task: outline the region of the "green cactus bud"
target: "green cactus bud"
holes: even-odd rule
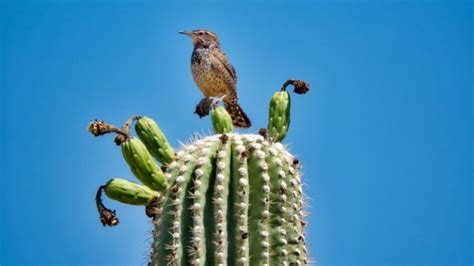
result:
[[[175,158],[175,154],[174,150],[161,130],[155,121],[148,117],[143,116],[139,118],[136,123],[135,128],[137,134],[141,141],[144,143],[148,150],[155,159],[164,164],[170,164]]]
[[[167,181],[162,170],[158,166],[153,160],[149,152],[144,145],[139,139],[132,137],[121,143],[121,147],[122,153],[132,172],[143,184],[152,189],[156,191],[164,191],[167,187]]]
[[[290,123],[290,107],[291,101],[289,93],[286,91],[277,91],[273,96],[270,101],[269,112],[268,135],[271,140],[279,142],[283,140],[287,135]]]
[[[108,197],[123,203],[134,205],[147,205],[155,198],[159,196],[158,192],[154,191],[147,187],[130,181],[118,178],[110,179],[105,186],[105,192]]]
[[[220,106],[216,106],[211,112],[211,116],[213,128],[215,133],[218,134],[231,133],[233,130],[233,125],[231,117],[227,111],[222,107]]]

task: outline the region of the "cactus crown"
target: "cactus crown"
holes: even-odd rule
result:
[[[120,146],[124,157],[132,172],[143,185],[118,178],[113,179],[99,188],[96,199],[102,223],[111,226],[118,225],[118,219],[113,211],[107,209],[100,200],[102,191],[110,198],[127,204],[146,206],[146,214],[151,217],[154,225],[150,261],[151,265],[297,265],[308,264],[304,233],[304,221],[302,183],[300,177],[300,163],[280,143],[289,131],[290,97],[285,89],[288,84],[295,85],[295,92],[307,92],[307,84],[301,81],[290,80],[285,83],[281,91],[275,93],[270,103],[269,125],[258,134],[234,134],[230,116],[222,107],[214,106],[211,115],[215,135],[196,140],[175,152],[158,126],[151,118],[132,116],[121,129],[101,121],[93,121],[88,128],[96,137],[111,132],[118,134],[115,141]],[[135,128],[138,138],[132,137],[127,128],[136,120]],[[155,160],[162,164],[160,168]]]

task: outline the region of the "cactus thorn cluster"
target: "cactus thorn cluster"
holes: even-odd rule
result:
[[[175,152],[158,125],[153,119],[145,116],[133,116],[120,128],[95,119],[89,126],[89,130],[95,137],[111,133],[116,134],[115,143],[120,146],[123,156],[131,171],[141,184],[115,177],[99,188],[96,199],[102,225],[114,226],[119,222],[114,212],[103,205],[101,198],[103,190],[109,198],[125,204],[145,206],[146,215],[153,219],[153,240],[149,261],[151,265],[308,265],[304,233],[305,217],[299,160],[290,154],[281,142],[288,133],[290,121],[290,96],[285,87],[293,84],[296,93],[305,93],[309,87],[305,81],[289,80],[283,84],[282,89],[274,94],[270,102],[268,127],[259,130],[259,134],[235,134],[230,115],[213,99],[205,99],[195,108],[198,114],[204,116],[210,114],[215,135],[199,138]],[[131,135],[130,129],[134,122],[137,137]]]

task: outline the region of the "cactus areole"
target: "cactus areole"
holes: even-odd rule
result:
[[[309,86],[303,81],[288,80],[280,92],[275,93],[270,103],[268,128],[260,130],[260,134],[234,134],[231,118],[223,107],[212,106],[211,117],[215,135],[197,139],[175,152],[156,122],[148,117],[132,116],[121,129],[97,119],[89,125],[89,131],[96,136],[112,133],[118,134],[114,142],[121,146],[122,153],[133,174],[141,184],[115,177],[99,188],[96,198],[101,221],[105,225],[114,226],[119,223],[115,213],[104,206],[101,199],[102,191],[110,198],[125,204],[146,206],[146,214],[153,219],[153,239],[148,265],[308,265],[304,231],[304,213],[302,185],[299,161],[289,153],[281,142],[288,133],[290,117],[290,96],[286,89],[286,85],[294,85],[296,92],[306,92]],[[129,128],[136,119],[136,138],[130,135]]]

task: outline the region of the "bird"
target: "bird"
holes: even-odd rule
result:
[[[223,97],[224,106],[230,115],[234,126],[242,128],[247,128],[251,127],[251,121],[238,103],[237,88],[236,90],[237,76],[236,71],[227,58],[225,53],[221,49],[219,39],[215,33],[204,29],[198,29],[191,31],[180,31],[179,33],[191,37],[194,48],[191,57],[191,70],[193,79],[198,87],[205,97]]]

